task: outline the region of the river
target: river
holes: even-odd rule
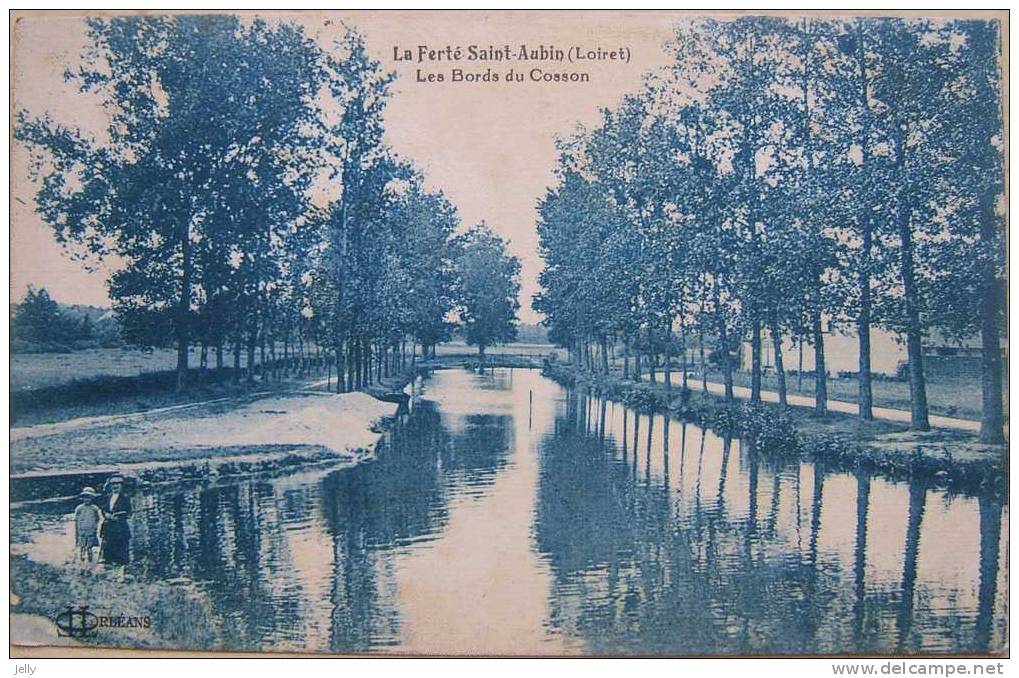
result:
[[[962,652],[1001,649],[1006,638],[1008,507],[993,496],[962,496],[864,473],[833,472],[810,463],[762,459],[746,445],[657,414],[652,417],[561,387],[533,370],[497,369],[481,376],[465,370],[442,370],[414,384],[412,409],[388,435],[376,460],[349,468],[308,470],[273,479],[152,486],[136,498],[133,545],[138,575],[194,588],[208,600],[207,617],[185,622],[212,624],[218,631],[217,646],[202,649],[453,654],[784,654]],[[30,522],[39,545],[58,541],[71,551],[71,536],[55,519],[73,510],[73,502],[19,505],[15,513],[46,512],[55,520]]]

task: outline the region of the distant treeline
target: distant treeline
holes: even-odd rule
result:
[[[109,282],[109,293],[124,341],[140,346],[177,346],[178,388],[187,381],[189,348],[196,345],[221,369],[231,353],[235,376],[241,374],[242,353],[248,366],[275,361],[280,348],[285,357],[323,350],[340,374],[338,389],[360,388],[393,363],[409,341],[428,347],[447,339],[455,321],[478,349],[514,338],[520,263],[506,252],[506,244],[484,223],[463,233],[456,210],[440,191],[426,189],[423,174],[384,145],[383,115],[393,77],[368,55],[362,37],[352,30],[327,46],[292,22],[244,21],[229,15],[87,18],[88,47],[67,76],[83,93],[101,100],[110,122],[101,141],[46,116],[18,112],[13,136],[30,149],[39,184],[36,209],[62,243],[91,259],[115,257],[118,265]]]
[[[46,289],[36,289],[30,286],[23,300],[11,306],[11,353],[36,353],[69,352],[75,350],[118,347],[123,344],[116,321],[109,317],[107,309],[82,305],[62,305],[51,299]]]
[[[547,328],[539,324],[535,324],[519,323],[516,328],[516,332],[515,341],[522,344],[550,344]],[[465,333],[458,328],[453,334],[452,339],[466,341]]]

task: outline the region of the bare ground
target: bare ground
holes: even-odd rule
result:
[[[12,475],[116,467],[123,465],[285,453],[302,448],[344,456],[373,447],[380,435],[378,420],[395,412],[396,405],[379,401],[363,393],[332,394],[320,392],[267,393],[223,399],[122,416],[104,416],[11,429],[10,463]]]

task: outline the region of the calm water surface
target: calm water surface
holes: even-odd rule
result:
[[[1006,633],[1008,508],[995,498],[957,496],[868,474],[833,473],[812,464],[761,460],[749,446],[658,415],[652,417],[560,387],[531,370],[499,370],[483,375],[449,369],[416,384],[412,411],[393,432],[376,460],[357,467],[214,485],[158,487],[136,499],[134,551],[142,575],[196,588],[210,601],[208,612],[222,648],[335,652],[709,654],[969,651],[1002,648]]]

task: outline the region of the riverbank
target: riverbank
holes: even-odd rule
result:
[[[12,518],[11,569],[12,644],[59,645],[68,640],[57,635],[56,617],[71,605],[88,604],[92,614],[114,616],[150,616],[150,627],[103,628],[81,642],[91,645],[166,648],[205,648],[223,646],[232,633],[215,625],[194,625],[193,619],[212,619],[209,593],[185,582],[151,580],[138,562],[123,570],[76,562],[68,510],[73,509],[73,497],[86,484],[98,486],[113,472],[126,474],[136,488],[161,483],[181,487],[193,482],[205,486],[252,475],[265,479],[327,463],[330,468],[352,466],[373,458],[387,420],[397,413],[398,405],[361,392],[337,394],[320,391],[262,393],[151,412],[11,429],[11,501],[48,500],[34,505],[52,506],[41,513],[20,512]],[[139,529],[148,522],[145,505],[134,507]]]
[[[75,645],[89,645],[97,647],[118,647],[178,649],[215,647],[222,642],[223,630],[215,623],[208,595],[193,587],[174,582],[149,581],[101,566],[86,568],[70,564],[52,564],[31,559],[26,555],[11,555],[10,564],[12,599],[10,607],[10,643],[14,645],[42,648]],[[96,628],[85,638],[71,638],[58,635],[57,616],[71,605],[88,604],[89,612],[98,616],[148,618],[148,625]],[[194,624],[194,619],[209,619],[209,624]],[[45,651],[35,650],[36,656],[49,656]]]
[[[811,408],[791,406],[784,409],[773,403],[751,403],[739,400],[728,402],[722,396],[696,388],[684,392],[680,386],[668,391],[663,384],[636,383],[612,374],[595,374],[567,363],[549,362],[542,371],[546,376],[564,385],[590,389],[593,394],[623,403],[640,411],[666,413],[718,432],[747,439],[761,454],[774,456],[793,455],[836,468],[853,469],[863,465],[894,478],[913,479],[960,492],[1005,491],[1007,480],[1007,446],[981,444],[976,435],[969,431],[935,428],[928,432],[913,432],[903,423],[882,420],[864,421],[852,415],[834,412],[822,417],[815,414]]]
[[[101,417],[11,429],[10,464],[13,487],[43,477],[51,485],[62,477],[81,478],[94,482],[115,471],[131,475],[143,482],[157,482],[179,478],[258,472],[289,465],[344,459],[354,461],[371,453],[382,434],[382,420],[395,414],[398,406],[359,392],[340,394],[306,391],[285,393],[257,393],[238,398],[227,398],[123,416]]]
[[[408,397],[403,391],[410,382],[433,369],[476,366],[477,356],[455,354],[415,362],[374,381],[357,392],[334,394],[335,377],[326,373],[297,375],[278,381],[251,384],[199,383],[179,393],[168,387],[145,402],[134,402],[130,395],[106,403],[84,403],[69,409],[55,406],[26,425],[11,427],[11,470],[17,484],[30,477],[66,477],[96,480],[117,470],[154,482],[179,478],[258,472],[278,467],[334,460],[341,455],[355,461],[372,451],[380,435],[382,420],[395,414]],[[491,359],[501,364],[516,359],[522,367],[539,365],[538,358],[507,355]]]

